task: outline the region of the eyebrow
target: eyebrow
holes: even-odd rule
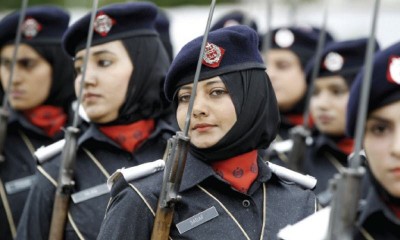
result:
[[[116,55],[116,54],[107,50],[100,50],[96,51],[90,54],[93,56],[97,56],[103,54],[107,54],[105,53]],[[75,60],[76,61],[83,60],[83,56],[78,56],[80,57],[76,57]]]
[[[210,81],[205,84],[207,86],[213,85],[214,84],[223,83],[222,80],[217,79],[217,80]],[[187,86],[183,86],[178,90],[188,90],[192,89],[192,86],[186,85]]]
[[[368,120],[372,120],[385,122],[389,123],[391,121],[389,120],[388,119],[377,116],[371,115],[372,116],[368,117]]]

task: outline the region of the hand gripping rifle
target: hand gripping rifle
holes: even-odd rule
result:
[[[79,133],[78,125],[80,121],[78,110],[74,111],[74,118],[72,126],[67,127],[65,134],[65,146],[62,151],[61,157],[62,157],[58,181],[55,197],[50,228],[49,239],[54,240],[59,240],[63,239],[65,226],[67,217],[70,199],[70,196],[73,190],[74,184],[73,176],[76,157],[77,143],[77,137]],[[92,41],[94,20],[97,10],[98,0],[94,0],[93,2],[86,46],[86,51],[84,61],[83,60],[82,77],[80,83],[80,90],[78,96],[78,107],[82,100],[83,85],[84,85],[89,55],[89,51]]]
[[[186,161],[188,149],[189,149],[189,138],[188,133],[190,124],[190,120],[194,103],[199,78],[201,69],[202,60],[204,53],[213,14],[215,8],[216,0],[212,0],[209,13],[206,27],[202,43],[198,61],[190,100],[185,122],[184,132],[178,131],[168,142],[168,152],[167,154],[162,187],[156,213],[151,239],[154,240],[164,240],[168,239],[171,225],[173,217],[175,204],[179,201],[180,197],[178,193],[180,186]]]
[[[21,41],[22,27],[23,22],[25,18],[27,5],[29,0],[22,0],[21,8],[16,35],[14,46],[13,55],[8,83],[4,93],[2,106],[0,109],[0,163],[4,162],[5,158],[3,154],[6,135],[7,135],[7,126],[9,114],[8,103],[8,99],[14,75],[16,62],[17,62],[17,55],[19,46]]]
[[[324,10],[323,21],[321,29],[319,36],[315,58],[315,63],[313,67],[312,72],[309,89],[306,97],[305,110],[303,117],[303,124],[290,129],[290,135],[293,142],[293,146],[288,156],[288,166],[291,170],[302,172],[303,170],[303,160],[305,156],[306,144],[306,138],[311,135],[309,127],[309,118],[310,114],[309,109],[310,102],[314,89],[314,83],[316,78],[318,74],[321,61],[323,48],[325,44],[326,38],[326,26],[328,11],[328,1],[330,0],[325,0],[325,5]]]
[[[375,5],[373,11],[373,16],[370,35],[368,42],[365,63],[365,69],[359,105],[359,113],[357,119],[355,138],[355,148],[354,157],[349,159],[350,168],[344,168],[344,171],[336,176],[335,177],[333,184],[334,197],[331,203],[331,212],[329,222],[327,240],[342,240],[352,239],[358,206],[358,204],[360,193],[362,176],[364,175],[365,170],[361,163],[360,153],[362,148],[362,143],[367,113],[368,103],[373,65],[373,59],[375,44],[375,33],[379,4],[380,6],[380,0],[375,0]]]

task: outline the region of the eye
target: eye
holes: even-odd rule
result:
[[[178,98],[178,102],[181,103],[186,103],[190,101],[191,94],[189,93],[181,93],[183,94],[179,94]]]
[[[349,91],[347,89],[343,88],[334,88],[331,90],[334,95],[339,95],[337,96],[345,94]]]
[[[278,69],[283,70],[288,69],[291,65],[289,62],[285,61],[278,61],[276,65]]]
[[[367,124],[367,132],[368,132],[376,136],[382,136],[390,132],[390,128],[389,124],[386,123],[376,122],[375,123]]]
[[[227,90],[222,88],[217,88],[219,89],[212,89],[210,93],[211,96],[220,96],[228,93],[228,91]]]
[[[11,60],[6,58],[1,58],[0,62],[1,66],[2,66],[6,68],[10,68],[11,66]]]
[[[97,64],[99,65],[97,66],[103,67],[107,67],[111,65],[112,63],[112,61],[111,60],[107,60],[102,59],[98,60]]]
[[[21,67],[26,69],[29,70],[35,67],[38,61],[34,59],[28,58],[25,58],[18,60],[18,63]]]
[[[77,75],[81,75],[82,73],[83,67],[81,66],[76,66],[74,67],[75,71],[76,76]]]

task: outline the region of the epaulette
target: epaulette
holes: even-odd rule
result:
[[[269,151],[274,151],[280,153],[287,153],[291,151],[293,147],[293,140],[291,139],[286,139],[288,140],[280,141],[275,141],[272,143],[271,144],[268,150]],[[306,145],[308,146],[312,145],[313,141],[314,141],[312,137],[307,137],[306,140]]]
[[[146,163],[143,164],[128,168],[123,168],[119,169],[110,176],[107,181],[107,185],[110,190],[116,180],[122,177],[124,178],[126,182],[129,182],[136,179],[148,176],[148,175],[153,174],[160,171],[164,169],[165,165],[165,161],[161,159]]]
[[[306,189],[314,189],[317,183],[317,179],[314,177],[309,175],[305,175],[289,169],[272,163],[271,162],[267,162],[268,165],[272,172],[276,175],[283,180],[295,183]]]
[[[39,148],[35,151],[34,155],[39,163],[40,164],[42,164],[43,163],[57,154],[61,152],[65,145],[66,140],[64,139],[63,139],[47,146],[43,146]]]

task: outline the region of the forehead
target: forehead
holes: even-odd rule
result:
[[[397,101],[389,104],[388,104],[376,109],[369,114],[368,119],[373,119],[375,118],[384,119],[388,121],[392,121],[396,123],[400,124],[400,100]]]
[[[41,56],[39,54],[34,48],[27,44],[22,43],[18,48],[18,52],[17,54],[18,56],[31,57],[37,57]],[[1,48],[1,52],[0,53],[2,57],[12,57],[15,48],[14,44],[8,44],[10,45],[5,45],[5,46]]]
[[[101,44],[100,44],[93,46],[90,47],[90,53],[93,54],[99,52],[107,52],[117,54],[127,54],[124,45],[123,45],[121,40],[116,40],[114,41],[109,42]],[[86,49],[81,49],[83,50],[78,51],[75,56],[77,58],[83,57],[86,52]]]
[[[272,49],[268,51],[267,56],[271,58],[273,59],[271,60],[277,59],[275,60],[299,61],[299,59],[296,54],[292,51],[287,49]]]
[[[317,87],[322,87],[327,86],[325,87],[334,86],[342,86],[347,87],[347,84],[345,80],[342,76],[338,75],[333,75],[335,76],[330,76],[320,77],[316,79],[315,83]]]
[[[219,76],[215,76],[217,77],[208,78],[210,79],[200,80],[198,83],[198,88],[206,87],[209,86],[218,84],[222,84],[225,85],[222,80]],[[190,88],[190,90],[193,86],[193,83],[188,83],[190,84],[186,84],[180,87],[179,89],[186,89]]]

